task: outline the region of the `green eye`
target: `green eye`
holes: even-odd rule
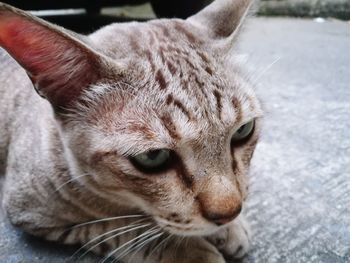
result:
[[[233,142],[233,143],[241,141],[250,137],[252,134],[254,130],[255,122],[254,120],[251,121],[241,126],[235,133],[232,137],[231,142]]]
[[[169,162],[171,155],[171,151],[167,149],[159,149],[157,150],[153,150],[143,153],[140,154],[130,158],[130,159],[134,165],[138,168],[142,170],[146,170],[147,171],[160,169],[165,168]]]

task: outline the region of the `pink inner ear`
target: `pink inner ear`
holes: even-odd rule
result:
[[[45,52],[50,52],[50,48],[55,43],[47,43],[50,38],[48,35],[46,39],[42,37],[45,32],[40,32],[40,29],[25,19],[16,17],[10,15],[8,16],[1,16],[0,25],[0,44],[23,66],[33,75],[50,66],[44,63],[50,61],[42,57],[40,60],[40,55],[43,56]]]
[[[34,82],[37,87],[39,92],[43,95],[56,107],[64,107],[79,96],[83,88],[96,81],[98,77],[97,68],[98,60],[97,56],[77,41],[54,29],[52,29],[38,21],[9,12],[0,12],[0,45],[6,49],[26,70]]]

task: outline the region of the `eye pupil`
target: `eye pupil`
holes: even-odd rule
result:
[[[158,150],[154,150],[147,153],[147,155],[148,159],[153,160],[157,159],[158,155],[159,157],[160,151]]]
[[[237,133],[240,133],[238,134],[243,133],[241,132],[245,129],[246,125],[244,125],[240,127],[237,131]]]

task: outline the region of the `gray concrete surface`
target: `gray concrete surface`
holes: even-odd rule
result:
[[[250,254],[244,262],[290,262],[321,263],[350,262],[350,69],[350,24],[333,20],[318,24],[312,20],[282,19],[268,19],[260,18],[252,21],[242,43],[242,49],[249,53],[251,65],[264,69],[272,62],[279,59],[266,73],[261,76],[257,90],[265,104],[266,111],[264,132],[255,156],[252,172],[252,190],[248,211],[255,233],[253,248]]]
[[[251,192],[246,211],[251,222],[254,233],[252,250],[242,263],[297,263],[341,263],[350,262],[350,86],[350,27],[349,23],[332,20],[321,24],[310,20],[271,18],[254,18],[248,25],[240,44],[241,50],[246,53],[252,78],[258,83],[257,91],[264,103],[266,111],[264,131],[253,160],[251,175]],[[0,263],[32,263],[58,263],[65,262],[75,249],[54,245],[29,237],[9,224],[0,212]],[[86,258],[84,262],[97,262],[92,258]]]

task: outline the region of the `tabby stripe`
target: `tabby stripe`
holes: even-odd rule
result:
[[[203,53],[199,51],[197,51],[197,53],[206,64],[209,64],[210,62],[207,56]]]
[[[212,76],[213,74],[213,69],[211,67],[207,66],[206,65],[205,70],[208,74]]]
[[[189,42],[193,44],[201,42],[194,36],[194,34],[184,27],[184,25],[180,22],[176,22],[175,24],[175,28],[178,32],[182,33],[186,37]]]
[[[166,62],[168,69],[173,76],[174,76],[177,71],[176,67],[169,61],[167,61],[167,64]]]
[[[129,36],[129,40],[131,48],[136,52],[138,52],[141,48],[137,40],[137,36],[138,38],[139,36],[137,33],[136,35],[132,34]]]
[[[153,47],[155,42],[155,38],[152,32],[150,32],[149,35],[149,43],[151,47]]]
[[[164,115],[160,118],[162,122],[164,127],[166,128],[169,134],[173,139],[177,140],[181,138],[177,131],[176,127],[173,122],[172,117],[171,119],[170,115],[166,114],[167,115]]]
[[[164,36],[168,38],[170,37],[170,33],[167,27],[161,24],[154,24],[161,29]]]
[[[165,48],[161,47],[159,48],[159,52],[158,52],[161,58],[163,64],[165,64],[166,58],[165,60],[164,49]]]
[[[71,228],[69,228],[63,232],[59,237],[57,240],[58,243],[60,243],[64,244],[69,236],[70,236],[71,233],[72,235],[72,231],[73,229]]]
[[[90,228],[88,227],[84,227],[86,228],[81,228],[80,227],[81,231],[86,230],[84,231],[84,235],[83,239],[80,240],[85,240],[83,241],[91,239],[90,238]]]
[[[148,49],[147,51],[146,49],[145,54],[150,65],[152,70],[152,72],[154,72],[156,67],[155,68],[155,63],[154,63],[152,55],[150,51]]]
[[[183,90],[188,91],[189,89],[189,81],[184,79],[182,79],[181,82],[181,86]],[[180,73],[183,74],[183,72]]]
[[[104,243],[99,244],[98,249],[99,247],[101,255],[104,255],[110,252],[111,250],[111,246],[106,242],[102,242]]]
[[[176,107],[179,108],[182,113],[190,120],[192,119],[191,115],[184,105],[178,100],[173,98],[173,97],[170,93],[167,97],[166,104],[168,105],[172,104]]]
[[[88,216],[88,214],[80,208],[80,206],[66,199],[61,191],[70,192],[68,195],[72,192],[67,189],[71,187],[71,184],[77,184],[74,181],[69,181],[69,183],[65,185],[66,189],[61,188],[63,189],[56,190],[57,188],[52,180],[47,180],[47,183],[52,190],[53,190],[53,194],[51,196],[48,201],[51,201],[51,198],[58,197],[55,199],[60,199],[60,203],[61,201],[64,205],[65,206],[70,208],[74,208],[74,212],[79,216],[83,218],[87,216]],[[63,218],[59,216],[59,214],[55,215],[62,220],[63,220]],[[69,176],[70,180],[72,179],[70,173],[66,173],[70,175]]]
[[[202,93],[206,99],[208,99],[207,95],[204,89],[204,83],[199,80],[198,76],[195,76],[195,81],[198,86],[202,92]]]
[[[213,95],[214,95],[216,99],[216,102],[217,108],[218,117],[221,121],[222,105],[222,98],[220,92],[218,90],[214,90]]]
[[[183,183],[186,187],[192,190],[193,184],[193,176],[189,173],[187,168],[185,164],[182,159],[178,156],[175,157],[177,158],[176,163],[179,164],[175,167],[176,173],[178,177]]]
[[[187,116],[186,117],[190,120],[192,119],[191,116],[191,114],[189,112],[182,103],[178,100],[174,99],[173,104],[180,109],[183,114]]]
[[[174,53],[178,53],[178,55],[183,54],[187,55],[185,53],[187,52],[183,51],[182,51],[178,48],[171,45],[168,45],[166,49],[168,52]],[[188,53],[187,54],[188,56]]]
[[[211,79],[211,85],[217,89],[217,90],[221,90],[225,89],[223,88],[225,85],[224,83],[224,85],[218,81],[213,79]]]
[[[162,71],[158,69],[156,73],[156,74],[155,78],[159,85],[160,89],[162,89],[162,90],[167,88],[167,83],[162,72],[160,72]]]
[[[92,157],[90,159],[90,163],[94,165],[95,165],[99,163],[106,157],[110,155],[112,156],[116,153],[115,152],[109,151],[105,152],[103,151],[99,151],[95,153],[94,153]]]
[[[168,105],[170,105],[173,101],[174,100],[172,94],[170,94],[167,96],[166,103]]]
[[[194,70],[198,71],[198,68],[191,62],[187,56],[183,58],[188,65]]]
[[[234,96],[231,100],[233,107],[234,108],[236,113],[237,113],[236,122],[236,123],[240,123],[242,119],[242,110],[239,100],[235,97]]]
[[[199,88],[201,92],[195,92],[195,97],[196,95],[198,102],[199,100],[199,104],[201,104],[203,100],[203,96],[204,97],[204,100],[208,101],[208,97],[204,88],[204,83],[201,82],[198,78],[198,76],[195,76],[195,79],[194,79]],[[208,107],[204,107],[204,112],[207,118],[212,114],[210,113],[209,115],[207,108]],[[201,94],[202,96],[198,96]]]

